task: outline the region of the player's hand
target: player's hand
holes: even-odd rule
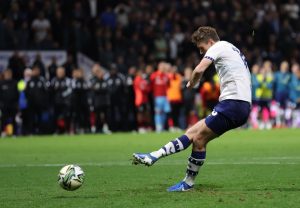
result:
[[[194,87],[194,86],[191,82],[190,80],[186,85],[186,87],[190,89]]]

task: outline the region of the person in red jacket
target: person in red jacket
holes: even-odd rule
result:
[[[146,75],[143,70],[138,70],[133,84],[135,95],[135,104],[137,111],[137,120],[138,128],[139,132],[143,133],[150,125],[151,120],[150,115],[149,97],[150,89],[150,84],[148,80],[147,79]]]
[[[157,132],[160,132],[164,130],[165,123],[167,118],[167,113],[171,112],[171,108],[168,100],[167,99],[167,91],[169,84],[169,79],[167,74],[166,73],[167,64],[164,62],[160,62],[158,65],[158,70],[153,73],[152,73],[150,78],[152,91],[154,99],[155,113],[155,127]]]

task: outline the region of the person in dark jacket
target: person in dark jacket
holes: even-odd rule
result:
[[[89,114],[89,108],[87,98],[88,86],[85,80],[84,81],[83,70],[78,68],[77,68],[75,69],[74,69],[72,74],[73,76],[72,82],[71,87],[72,85],[71,106],[71,117],[72,121],[71,122],[72,129],[70,130],[76,133],[81,133],[88,132],[90,131]]]
[[[47,85],[46,81],[44,77],[40,76],[40,68],[37,66],[33,66],[32,69],[32,76],[30,80],[28,82],[26,86],[25,93],[27,99],[28,105],[29,113],[31,116],[30,125],[29,123],[30,129],[30,133],[33,134],[42,134],[47,133],[47,123],[49,120],[49,116],[47,112],[48,108],[48,92]]]
[[[38,66],[40,70],[40,76],[44,77],[45,79],[46,77],[46,71],[45,66],[42,60],[41,54],[39,53],[37,53],[35,59],[33,63],[33,66]]]
[[[57,134],[58,133],[65,133],[69,131],[70,125],[70,121],[71,93],[72,93],[71,82],[72,82],[70,78],[66,77],[65,73],[65,69],[62,67],[58,67],[56,71],[56,77],[54,77],[51,81],[51,88],[52,100],[54,108],[54,117],[56,129]]]
[[[15,125],[15,118],[18,108],[18,95],[19,95],[17,87],[17,83],[16,81],[12,79],[13,75],[11,69],[7,69],[3,71],[4,78],[0,83],[0,100],[1,122],[1,131],[6,133],[4,134],[8,135],[12,135],[14,133]]]
[[[19,134],[26,135],[30,134],[31,132],[31,128],[30,124],[32,119],[32,115],[31,117],[30,112],[28,105],[28,100],[25,93],[26,87],[32,76],[32,71],[30,68],[26,68],[24,71],[23,79],[22,79],[18,82],[19,100],[18,98],[20,116],[20,120],[17,120],[17,123]]]
[[[51,59],[51,62],[49,66],[48,67],[47,71],[47,75],[46,77],[50,80],[52,80],[56,75],[56,71],[58,67],[57,65],[57,61],[55,56],[54,55]]]
[[[92,106],[93,104],[95,115],[96,132],[104,132],[103,127],[104,124],[108,122],[109,107],[110,103],[109,90],[108,82],[107,81],[104,77],[105,71],[100,68],[95,72],[95,76],[93,81],[91,84]]]
[[[130,67],[128,70],[128,75],[126,76],[125,91],[126,97],[125,95],[126,115],[126,125],[125,130],[128,131],[136,131],[137,129],[137,121],[136,119],[137,115],[135,105],[135,94],[133,84],[136,74],[136,67]]]
[[[110,96],[110,100],[109,129],[113,131],[120,131],[125,130],[125,125],[124,125],[126,120],[125,116],[126,112],[125,93],[125,77],[120,73],[119,73],[117,68],[115,64],[111,65],[110,73],[109,77],[107,81],[108,83]]]
[[[10,68],[12,70],[13,74],[13,78],[14,80],[18,80],[22,79],[23,75],[23,72],[25,68],[25,62],[23,57],[21,56],[20,55],[18,51],[15,51],[11,57],[9,59],[8,68]]]

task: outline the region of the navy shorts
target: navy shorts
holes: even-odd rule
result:
[[[238,100],[224,100],[220,102],[215,106],[213,111],[205,120],[206,125],[215,133],[219,135],[221,135],[227,131],[241,126],[247,122],[251,110],[251,106],[249,102]]]

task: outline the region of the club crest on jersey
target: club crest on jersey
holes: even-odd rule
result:
[[[217,113],[214,109],[211,114],[212,116],[216,116],[218,113],[218,111]]]

